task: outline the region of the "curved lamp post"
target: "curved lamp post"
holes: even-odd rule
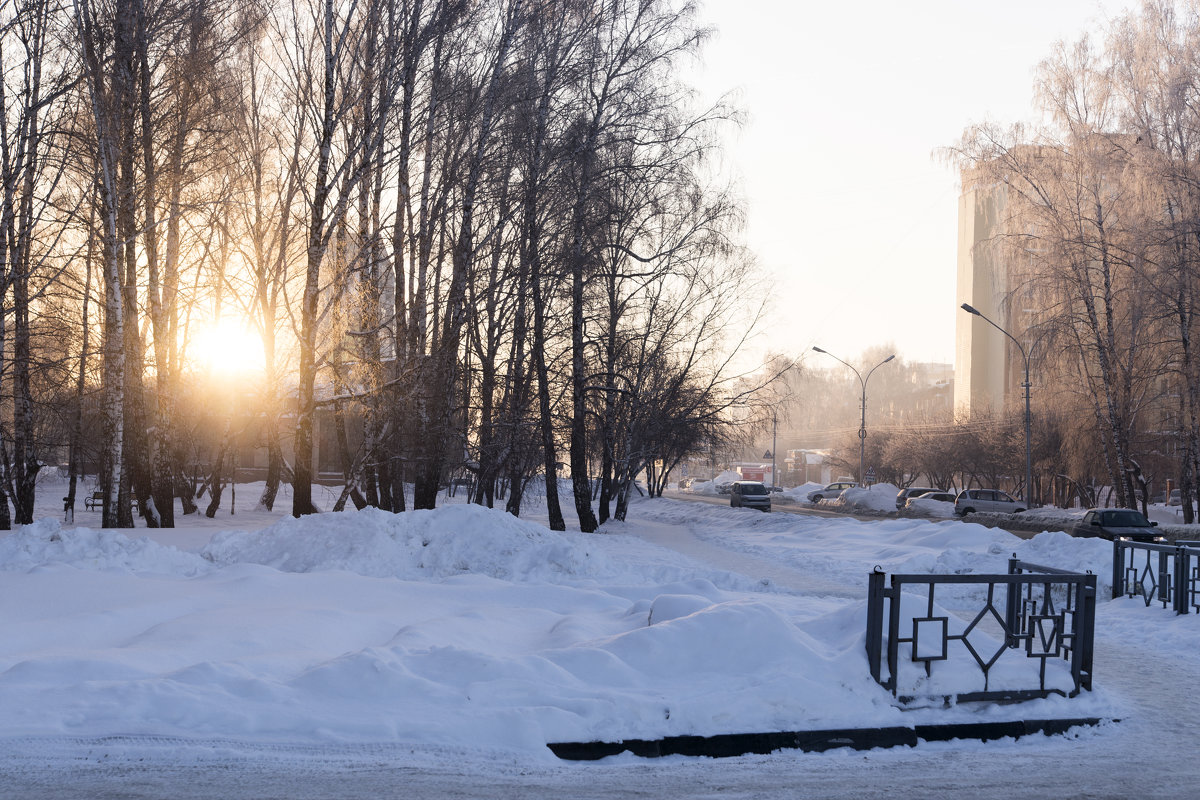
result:
[[[962,310],[979,317],[991,325],[1005,335],[1016,344],[1022,356],[1024,364],[1024,383],[1025,417],[1024,421],[1025,433],[1025,457],[1026,461],[1025,490],[1025,500],[1027,506],[1032,506],[1031,447],[1030,380],[1029,357],[1023,345],[1010,333],[970,305],[964,302],[960,306]]]
[[[860,382],[862,391],[861,398],[861,420],[859,433],[860,443],[860,455],[858,477],[859,482],[865,483],[864,461],[866,430],[865,421],[866,397],[866,385],[872,373],[879,367],[895,359],[895,354],[890,355],[885,359],[874,366],[867,374],[865,378],[860,374],[858,370],[846,362],[821,348],[815,346],[811,348],[816,352],[828,355],[852,370]]]

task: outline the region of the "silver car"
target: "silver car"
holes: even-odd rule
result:
[[[852,481],[839,481],[828,484],[819,490],[809,493],[808,497],[808,501],[814,503],[826,498],[833,498],[837,497],[846,489],[859,487],[857,483]]]
[[[1013,498],[1003,491],[992,489],[969,489],[960,493],[955,502],[955,514],[962,517],[978,512],[1011,513],[1019,513],[1026,510],[1025,504]]]

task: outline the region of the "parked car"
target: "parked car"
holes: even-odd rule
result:
[[[991,489],[969,489],[959,493],[955,502],[955,514],[964,517],[971,513],[982,512],[1011,513],[1019,513],[1027,510],[1024,503],[1014,499],[1003,491]]]
[[[735,508],[740,507],[758,508],[764,511],[771,511],[771,499],[769,490],[763,483],[755,481],[734,481],[730,486],[730,506]]]
[[[911,497],[906,500],[906,507],[912,507],[917,500],[931,500],[941,502],[945,502],[953,504],[957,499],[957,495],[953,492],[931,491],[915,497]]]
[[[858,487],[858,483],[851,481],[838,481],[828,484],[820,490],[812,492],[808,495],[808,501],[813,503],[818,502],[822,499],[836,497],[845,489]]]
[[[1171,506],[1182,506],[1181,491],[1178,489],[1173,489],[1167,498],[1166,505]],[[1197,498],[1195,492],[1193,492],[1192,503],[1194,509],[1197,504]]]
[[[1122,538],[1140,542],[1154,542],[1165,540],[1156,530],[1158,523],[1149,521],[1141,512],[1131,509],[1116,508],[1118,509],[1097,509],[1088,511],[1074,526],[1071,532],[1075,537],[1098,537],[1110,540]]]
[[[927,487],[911,487],[906,489],[902,489],[897,495],[896,500],[896,506],[898,510],[904,508],[909,498],[917,497],[927,493],[936,492],[941,490]]]

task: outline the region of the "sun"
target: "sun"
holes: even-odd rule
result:
[[[202,326],[197,332],[192,343],[193,361],[211,373],[233,377],[263,374],[265,367],[261,336],[244,320],[224,318],[214,324],[210,323]]]

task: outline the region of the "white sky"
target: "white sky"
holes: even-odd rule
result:
[[[1114,3],[1095,0],[1011,0],[1001,3],[972,0],[863,0],[855,3],[769,2],[762,0],[701,0],[701,19],[718,30],[706,51],[700,86],[708,93],[736,90],[749,121],[728,149],[749,209],[746,239],[771,277],[775,309],[770,339],[760,347],[798,356],[815,344],[854,364],[866,348],[891,342],[905,360],[953,362],[954,344],[958,181],[956,171],[934,159],[934,150],[957,143],[967,125],[991,119],[1004,124],[1032,119],[1033,71],[1058,39],[1075,40],[1090,23],[1113,13]]]

